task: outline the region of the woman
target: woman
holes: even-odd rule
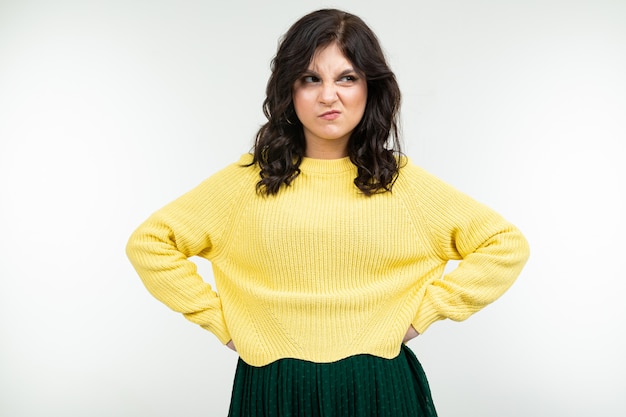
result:
[[[521,233],[501,216],[412,164],[400,151],[396,126],[401,93],[373,32],[358,17],[338,10],[319,10],[301,18],[287,31],[274,58],[263,109],[269,121],[258,132],[253,152],[215,174],[194,189],[153,214],[131,235],[126,252],[150,292],[165,304],[216,335],[222,343],[239,353],[229,416],[436,416],[427,381],[418,361],[405,343],[441,319],[463,320],[499,297],[514,281],[528,257],[528,245]],[[187,258],[198,255],[212,261],[217,293],[197,275],[195,265]],[[442,277],[447,260],[462,260],[454,271]]]

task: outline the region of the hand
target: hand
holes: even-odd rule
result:
[[[228,348],[236,352],[237,350],[232,340],[230,340],[226,345]]]
[[[403,343],[405,344],[416,337],[419,336],[420,333],[416,331],[414,327],[411,325],[410,325],[403,339]]]

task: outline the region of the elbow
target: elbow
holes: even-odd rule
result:
[[[515,248],[518,255],[518,261],[522,268],[526,263],[530,256],[530,245],[528,241],[524,235],[518,230],[517,233],[517,240]]]

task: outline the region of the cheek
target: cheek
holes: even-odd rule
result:
[[[367,102],[367,89],[361,89],[358,91],[356,91],[354,96],[352,102],[355,107],[360,109],[360,111],[364,112]]]
[[[349,99],[351,103],[355,106],[364,106],[367,100],[368,91],[366,85],[363,85],[350,89],[349,94]]]
[[[305,94],[301,91],[296,91],[292,96],[293,105],[295,110],[296,114],[301,114],[305,111],[308,106],[308,101]]]

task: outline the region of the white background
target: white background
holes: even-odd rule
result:
[[[626,4],[623,0],[449,1],[173,1],[86,1],[0,0],[0,343],[0,415],[8,417],[225,416],[237,357],[211,335],[168,310],[147,293],[125,257],[124,248],[129,234],[149,214],[249,150],[262,119],[261,106],[270,64],[279,38],[298,17],[322,6],[336,6],[358,14],[377,32],[404,93],[403,118],[405,150],[420,165],[497,210],[521,228],[531,243],[532,257],[518,281],[502,299],[463,323],[439,322],[410,344],[426,369],[440,417],[619,416],[626,415],[624,225],[626,113]],[[201,269],[211,282],[209,264],[201,264]]]

